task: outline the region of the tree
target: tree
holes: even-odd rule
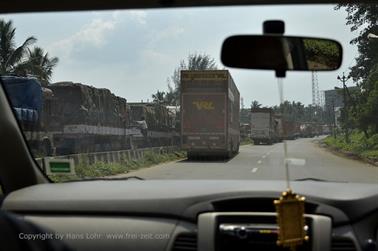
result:
[[[349,43],[357,45],[359,53],[359,55],[356,59],[356,64],[351,68],[351,72],[350,74],[356,82],[360,82],[367,79],[371,71],[378,62],[378,57],[377,53],[378,45],[377,40],[372,40],[368,38],[368,33],[378,33],[378,27],[377,23],[378,19],[378,4],[359,4],[340,4],[334,9],[338,10],[343,8],[347,11],[346,25],[349,25],[352,32],[359,31],[359,36],[355,38]]]
[[[174,71],[172,75],[168,80],[168,86],[170,95],[174,98],[172,103],[169,105],[177,105],[179,102],[180,79],[181,70],[214,70],[218,69],[215,61],[210,55],[206,54],[199,54],[195,53],[193,54],[189,54],[186,61],[185,60],[181,60],[178,67]]]
[[[29,50],[28,60],[26,61],[24,65],[26,73],[29,74],[36,76],[41,82],[46,83],[44,84],[49,83],[52,73],[53,68],[57,65],[58,61],[58,57],[49,57],[49,54],[39,47],[34,47],[33,50]]]
[[[164,99],[164,103],[168,105],[175,105],[176,96],[172,90],[169,90],[166,94]]]
[[[163,92],[158,90],[157,93],[152,95],[153,101],[155,103],[160,104],[164,104],[165,102],[165,92]]]
[[[350,103],[348,111],[349,116],[348,117],[353,125],[363,131],[367,139],[370,135],[369,131],[371,131],[373,135],[378,133],[378,116],[377,118],[378,110],[378,64],[372,70],[368,77],[365,81],[372,89],[368,92],[364,92],[361,96],[361,92],[352,92],[349,98],[349,103]]]
[[[16,48],[15,41],[15,36],[16,28],[13,27],[12,21],[8,21],[0,20],[0,74],[7,74],[18,73],[23,70],[20,67],[25,63],[28,50],[29,46],[36,42],[36,38],[32,37],[28,37],[23,43],[23,44]]]
[[[300,102],[296,102],[294,101],[290,102],[286,100],[283,103],[278,106],[274,106],[273,109],[275,113],[280,114],[286,119],[290,121],[293,121],[301,123],[306,122],[321,122],[325,123],[326,115],[325,117],[326,111],[322,108],[323,107],[310,105],[306,106]]]
[[[31,50],[29,47],[38,40],[32,36],[27,38],[21,46],[17,47],[15,44],[15,36],[16,28],[14,28],[11,20],[7,22],[0,19],[0,74],[6,75],[7,74],[13,74],[25,76],[28,75],[32,75],[39,79],[43,85],[47,85],[49,82],[52,75],[53,69],[58,63],[58,58],[49,56],[49,54],[39,47],[35,47]]]
[[[255,100],[253,101],[252,101],[251,105],[251,109],[254,109],[259,108],[263,105],[259,103],[259,102]]]
[[[350,75],[357,84],[360,90],[359,92],[353,95],[353,105],[349,106],[348,113],[348,117],[353,125],[364,132],[366,137],[369,137],[369,130],[374,133],[378,133],[377,109],[378,101],[378,56],[376,52],[378,51],[378,41],[375,39],[368,39],[368,33],[378,34],[378,4],[341,4],[336,7],[336,9],[346,8],[345,9],[347,13],[346,24],[350,26],[351,31],[359,31],[359,36],[355,38],[349,43],[357,45],[359,55],[356,59],[356,64],[351,69]]]

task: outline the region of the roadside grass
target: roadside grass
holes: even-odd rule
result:
[[[253,144],[253,140],[249,138],[244,138],[240,143],[240,145],[248,145]]]
[[[357,131],[353,131],[350,135],[350,143],[346,143],[344,135],[339,135],[335,138],[336,137],[330,136],[326,137],[322,142],[335,150],[353,154],[363,159],[367,159],[377,163],[378,159],[378,134],[372,136],[368,138],[361,132]]]
[[[52,181],[57,182],[61,182],[86,179],[90,178],[103,177],[126,173],[130,171],[153,166],[158,164],[176,160],[181,159],[186,157],[186,152],[180,151],[170,153],[158,154],[151,152],[145,152],[143,158],[136,160],[129,160],[123,159],[117,163],[106,163],[101,161],[91,164],[88,163],[86,159],[82,158],[76,166],[75,164],[75,169],[76,175],[50,175],[49,177]]]

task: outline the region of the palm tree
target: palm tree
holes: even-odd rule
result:
[[[164,102],[165,104],[173,106],[177,105],[176,102],[176,98],[175,94],[171,91],[167,92],[164,98],[165,101]]]
[[[252,101],[251,105],[251,109],[254,109],[259,108],[263,105],[259,103],[259,102],[255,100],[253,101]]]
[[[58,61],[58,57],[49,57],[49,54],[39,47],[34,47],[33,50],[29,50],[28,60],[23,64],[25,68],[26,73],[29,74],[33,75],[39,79],[42,83],[47,84],[48,84],[51,78],[53,68],[57,65]]]
[[[0,20],[0,74],[6,74],[17,73],[23,70],[19,67],[23,65],[23,64],[26,59],[26,56],[28,51],[28,47],[32,44],[36,42],[36,38],[31,36],[26,39],[20,47],[16,47],[15,42],[15,34],[16,28],[13,27],[12,21],[8,21]]]
[[[157,93],[152,95],[153,101],[154,103],[163,104],[165,101],[165,92],[162,92],[158,90]]]

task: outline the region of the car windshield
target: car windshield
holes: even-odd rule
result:
[[[40,168],[55,182],[89,179],[245,179],[286,180],[285,163],[289,166],[290,180],[305,180],[374,183],[378,181],[378,53],[377,5],[356,4],[343,6],[333,5],[247,6],[239,7],[215,7],[133,10],[11,14],[0,16],[0,59],[1,81],[31,152]],[[263,35],[263,23],[267,20],[283,20],[285,25],[285,35],[326,38],[340,42],[343,48],[343,60],[340,70],[327,72],[315,71],[300,72],[288,71],[280,86],[273,71],[238,69],[224,66],[220,59],[222,44],[227,37],[239,34]],[[315,56],[330,50],[327,46],[312,48]],[[279,89],[283,89],[283,100],[280,101]],[[284,143],[288,149],[285,156]]]

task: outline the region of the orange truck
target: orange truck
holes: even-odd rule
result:
[[[204,71],[181,71],[180,99],[181,119],[181,146],[183,150],[187,151],[189,157],[219,155],[230,157],[238,152],[240,143],[240,130],[239,126],[240,106],[240,94],[230,74],[227,70],[208,70]]]

